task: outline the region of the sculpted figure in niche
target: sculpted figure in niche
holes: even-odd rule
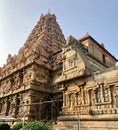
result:
[[[78,93],[79,92],[75,93],[75,105],[78,105]]]
[[[40,58],[40,49],[38,48],[40,48],[38,44],[34,47],[33,52],[34,56],[34,60],[36,60],[36,59]]]
[[[0,114],[2,110],[2,102],[0,102]]]
[[[73,59],[69,59],[68,62],[68,66],[69,68],[73,67],[73,63],[74,63]]]
[[[13,117],[15,113],[15,108],[16,102],[15,97],[12,97],[11,102],[11,106],[10,111],[11,109],[10,113]]]
[[[5,84],[4,92],[7,93],[11,90],[10,89],[11,85],[10,80],[7,80]]]
[[[6,115],[8,115],[10,106],[10,100],[8,96],[7,98],[7,104],[6,111]]]
[[[23,72],[22,70],[19,74],[19,85],[21,85],[23,84]],[[20,87],[21,87],[22,86],[20,86]]]
[[[0,105],[0,116],[3,112],[4,108],[4,100],[1,100]]]
[[[9,98],[10,103],[8,115],[11,115],[12,113],[12,97]]]
[[[75,104],[75,98],[73,93],[71,96],[71,106],[72,108]]]
[[[116,86],[116,97],[115,95],[116,101],[116,107],[118,107],[118,86]]]
[[[16,77],[13,79],[15,79],[14,82],[13,90],[15,90],[19,88],[19,80],[18,76],[14,76]]]
[[[87,91],[83,91],[85,92],[84,95],[84,102],[85,104],[89,104],[89,100],[88,93]]]
[[[2,113],[5,114],[6,113],[7,105],[7,98],[4,98],[3,105]]]
[[[112,87],[112,96],[113,106],[117,105],[116,104],[116,102],[117,90],[116,86],[112,85],[114,86],[110,86]]]
[[[4,101],[2,99],[1,104],[0,111],[0,115],[2,115],[4,107]]]
[[[66,94],[66,106],[69,106],[69,95]]]
[[[95,103],[95,94],[93,90],[91,92],[91,102],[93,106]]]
[[[68,105],[72,108],[74,106],[75,98],[74,100],[74,96],[75,95],[71,94],[69,96],[69,104],[71,105]]]
[[[24,83],[27,82],[31,81],[32,73],[30,70],[28,71],[24,74],[24,80],[23,78]]]
[[[116,107],[118,107],[118,95],[116,95],[115,99],[116,97]]]
[[[82,105],[82,103],[81,92],[79,90],[78,95],[78,105]]]
[[[6,94],[7,88],[5,81],[4,83],[3,86],[4,84],[3,89],[3,93]]]
[[[98,99],[96,99],[98,103],[101,103],[101,96],[100,92],[101,92],[99,87],[96,91],[96,98]]]

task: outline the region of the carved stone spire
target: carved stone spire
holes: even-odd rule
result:
[[[53,15],[49,12],[45,15],[42,14],[40,17],[40,19],[37,23],[37,24],[32,31],[28,38],[26,42],[26,44],[29,44],[29,42],[33,44],[37,44],[38,41],[39,42],[42,40],[48,42],[48,45],[49,43],[52,47],[50,48],[52,48],[52,52],[55,50],[53,50],[53,46],[54,46],[58,47],[56,48],[59,49],[65,44],[65,40],[64,35],[63,35],[61,30],[56,20],[56,17],[53,13]],[[40,43],[38,43],[38,44],[42,44]]]
[[[56,17],[53,13],[53,15],[49,12],[45,15],[42,14],[40,17],[40,19],[37,23],[37,25],[36,25],[27,39],[25,44],[24,45],[22,49],[19,53],[23,55],[23,58],[28,59],[26,60],[31,59],[28,62],[33,59],[34,60],[40,59],[41,61],[43,58],[46,63],[48,59],[46,58],[48,58],[50,54],[54,53],[63,47],[65,43],[65,40],[64,35],[63,35],[59,25],[58,24],[56,20]]]
[[[48,59],[51,54],[56,52],[62,48],[66,42],[59,25],[58,24],[56,20],[56,16],[55,15],[48,12],[47,14],[43,15],[43,14],[41,15],[39,20],[36,25],[33,29],[26,41],[24,45],[19,49],[18,54],[12,57],[9,55],[7,59],[7,62],[4,67],[2,68],[1,67],[1,72],[3,72],[3,69],[4,68],[4,71],[7,71],[7,68],[9,68],[7,64],[9,63],[9,67],[10,66],[12,61],[11,58],[15,61],[13,61],[14,64],[12,68],[15,70],[22,67],[35,60],[42,64],[42,63],[46,63],[45,64],[49,62]],[[48,63],[47,65],[49,67],[50,67]]]

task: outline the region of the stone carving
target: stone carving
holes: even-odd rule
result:
[[[107,115],[107,114],[115,116],[118,114],[118,83],[117,79],[118,73],[118,67],[107,69],[107,67],[113,67],[117,60],[95,41],[91,36],[87,35],[81,39],[77,40],[71,36],[67,40],[67,44],[59,26],[57,22],[55,16],[49,13],[41,16],[39,21],[30,34],[25,43],[19,50],[17,55],[12,56],[9,54],[5,65],[0,68],[0,115],[12,115],[22,120],[23,115],[25,114],[27,120],[32,118],[44,120],[44,117],[50,119],[51,119],[51,115],[55,115],[55,119],[62,109],[63,116],[66,115],[76,115],[79,113],[88,117],[89,114],[94,115]],[[54,102],[49,101],[61,99],[63,98],[63,107],[62,105],[62,101]],[[103,62],[102,56],[106,56],[106,60],[107,61]],[[48,100],[48,103],[40,103]],[[24,113],[23,109],[24,105],[26,109]],[[56,107],[54,109],[54,103]],[[38,102],[39,104],[34,104]]]
[[[64,101],[63,106],[64,110],[70,108],[70,114],[72,114],[71,111],[80,112],[78,113],[85,114],[93,114],[93,110],[94,112],[94,114],[105,114],[109,113],[110,110],[113,115],[114,111],[113,109],[115,108],[116,110],[115,112],[117,113],[118,102],[117,89],[118,88],[113,85],[111,86],[110,84],[109,86],[106,84],[101,84],[97,85],[96,83],[96,86],[91,89],[91,88],[87,90],[88,89],[84,86],[79,86],[77,90],[75,89],[74,91],[70,89],[68,89],[63,93]]]
[[[75,95],[74,94],[70,94],[69,96],[69,100],[70,108],[73,108],[75,105]]]

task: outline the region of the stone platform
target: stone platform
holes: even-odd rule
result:
[[[81,119],[79,124],[77,117],[78,116],[69,117],[71,118],[67,117],[60,117],[59,120],[56,125],[53,126],[53,130],[79,130],[78,126],[80,123],[80,130],[118,130],[118,119],[117,117],[118,115],[114,115],[114,117],[112,116],[111,120],[109,115],[107,116],[101,115],[101,118],[99,115],[97,118],[97,116],[94,118],[90,116],[87,117],[86,115],[87,118],[84,117],[86,116],[82,116],[80,117]],[[108,119],[109,117],[109,121]]]

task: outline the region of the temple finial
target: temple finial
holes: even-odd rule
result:
[[[50,14],[50,9],[48,9],[48,13]]]

